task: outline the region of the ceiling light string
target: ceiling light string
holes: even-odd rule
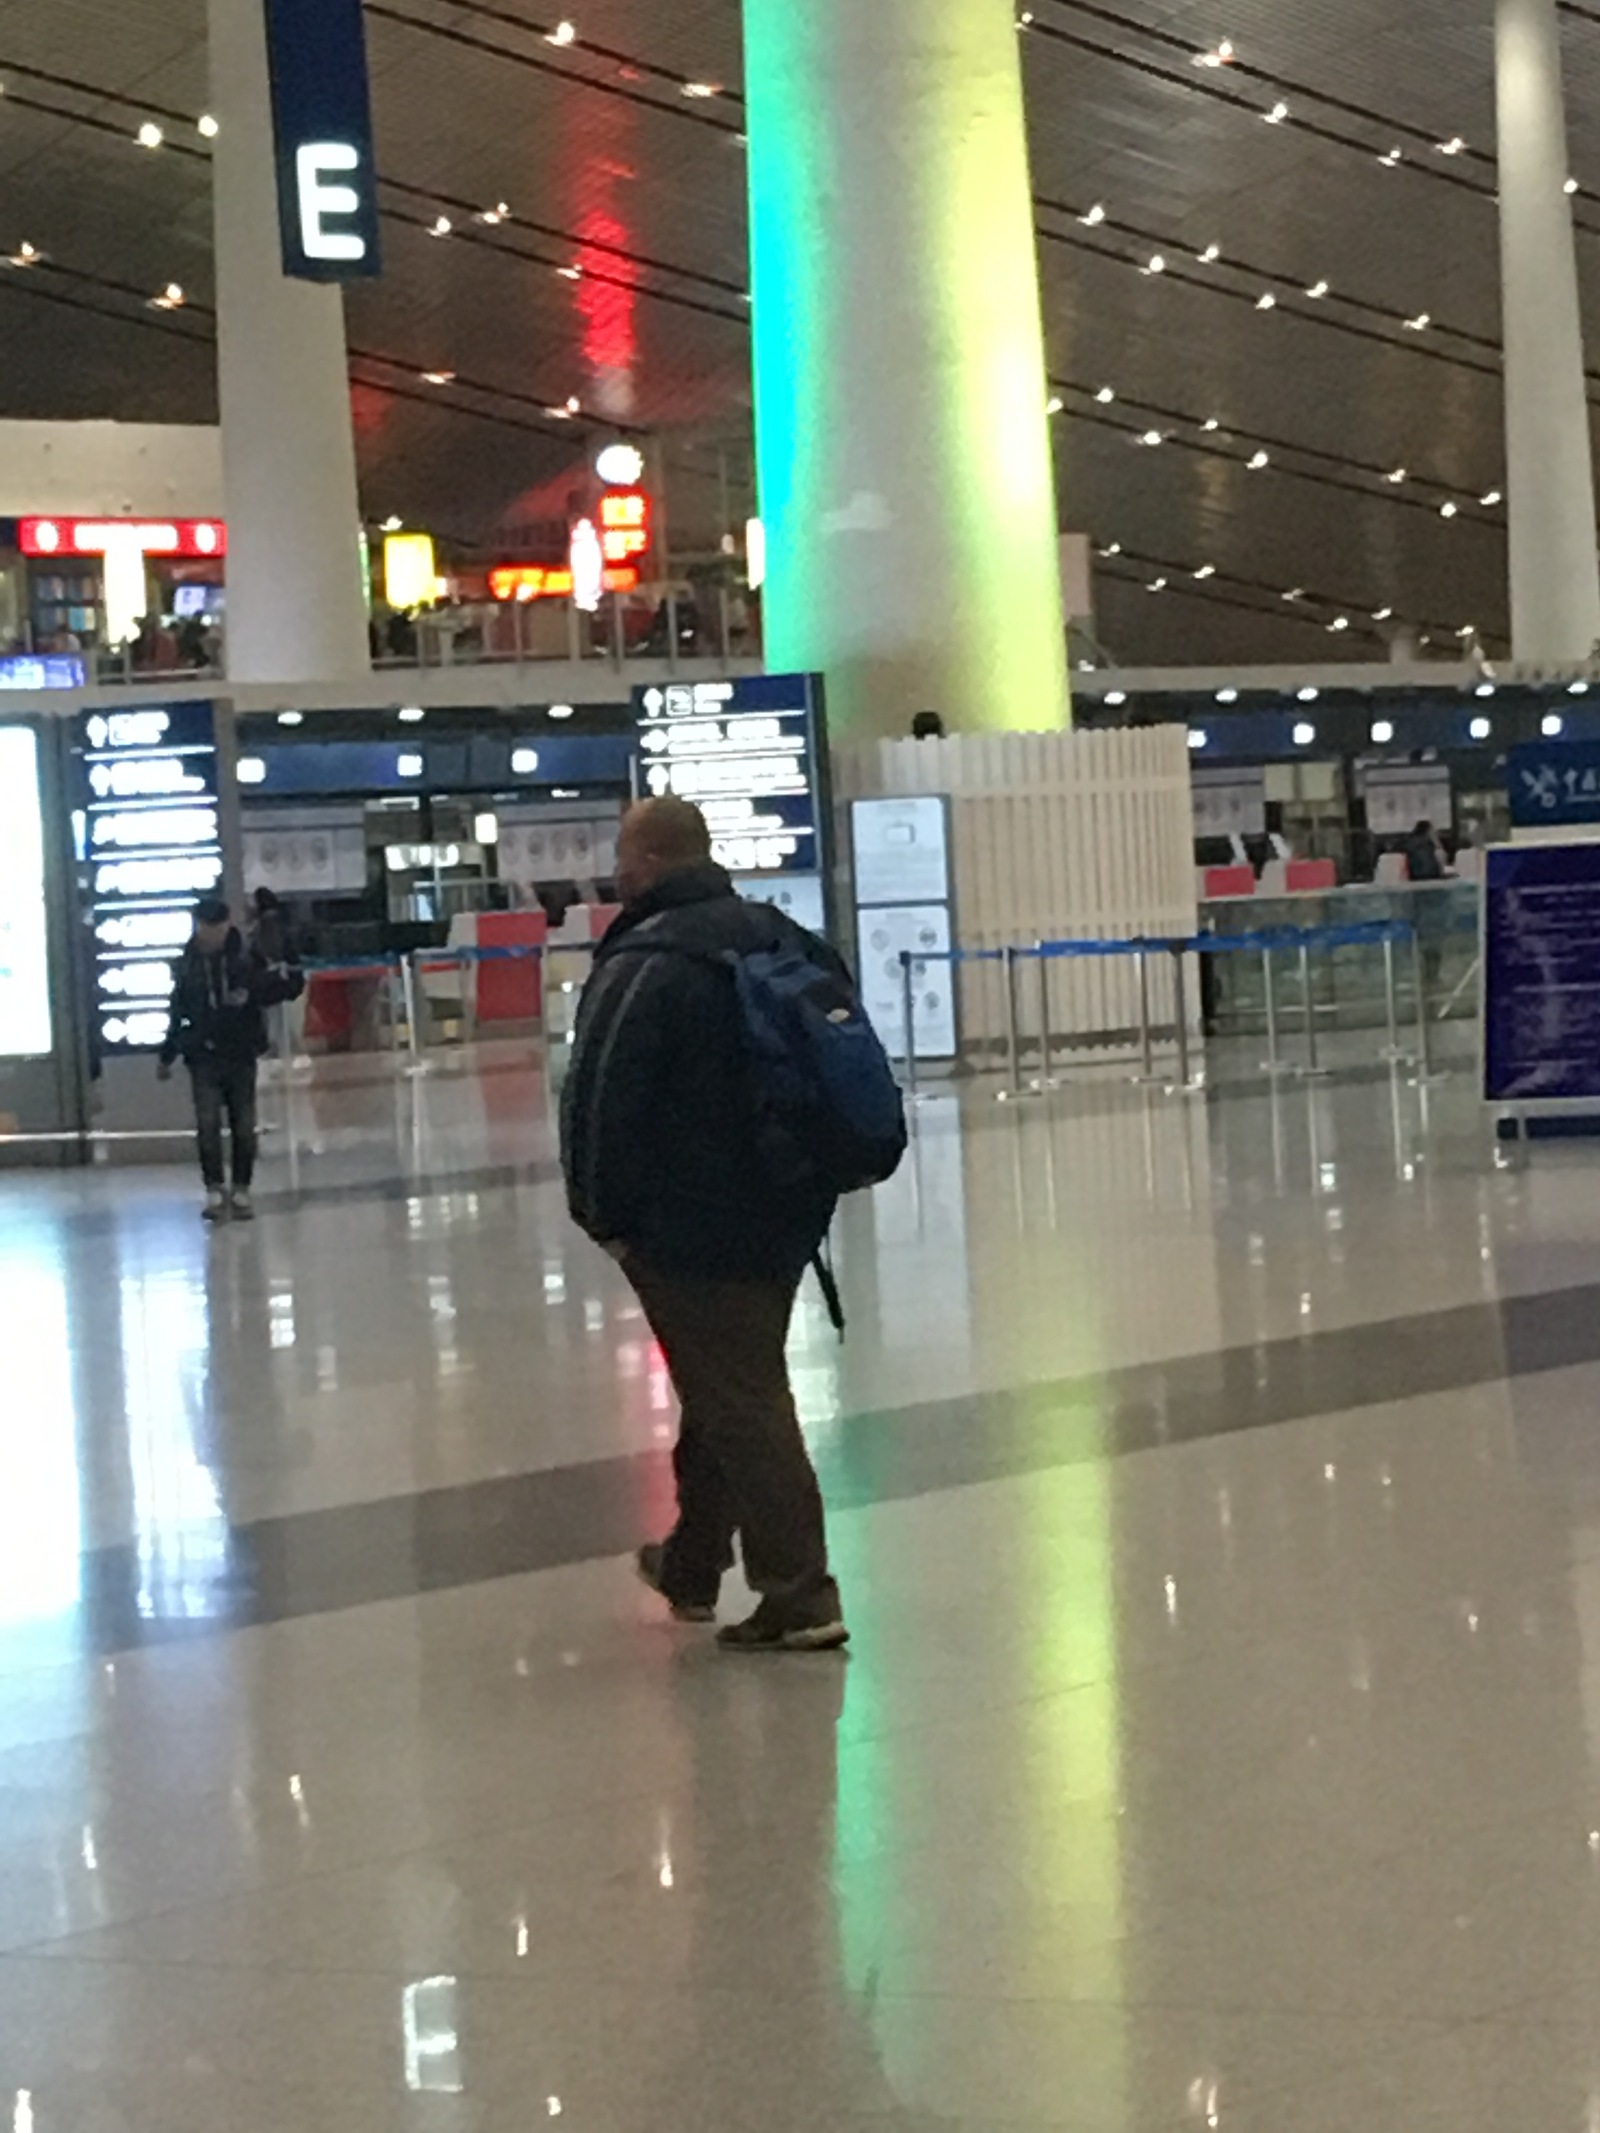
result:
[[[586,238],[534,219],[521,226],[570,248],[561,260],[547,259],[469,225],[477,215],[475,204],[378,173],[379,188],[405,197],[449,206],[464,219],[460,225],[441,215],[420,222],[389,205],[382,209],[385,219],[434,232],[443,221],[442,234],[559,274],[570,264],[570,252],[600,250],[642,270],[698,283],[736,298],[742,308],[735,313],[677,290],[653,287],[647,280],[621,282],[632,294],[734,323],[747,324],[745,309],[748,299],[741,285],[729,279]],[[14,92],[7,101],[39,115],[87,127],[116,140],[128,137],[122,124]],[[193,162],[209,162],[208,152],[168,133],[163,150]],[[117,94],[55,76],[50,85],[111,101]],[[190,125],[184,112],[163,113],[174,128]],[[604,283],[610,281],[602,269],[586,267],[585,274]],[[130,107],[148,109],[149,104],[128,99]],[[11,73],[28,74],[27,68],[11,68]]]
[[[664,64],[597,41],[581,33],[570,19],[551,24],[537,24],[484,0],[450,0],[454,11],[498,24],[578,55],[599,59],[672,86],[683,94],[709,85],[685,76]],[[742,98],[717,86],[716,90],[733,108],[742,108]]]
[[[1399,119],[1301,80],[1249,62],[1230,40],[1222,40],[1228,46],[1227,69],[1232,76],[1257,82],[1286,101],[1285,118],[1291,115],[1295,103],[1315,103],[1369,126],[1382,138],[1407,137],[1426,152],[1437,152],[1442,143],[1436,131],[1411,120]],[[1216,48],[1197,51],[1193,41],[1178,33],[1128,17],[1093,0],[1049,0],[1053,4],[1186,56],[1194,66],[1211,69]],[[1451,151],[1494,170],[1496,158],[1463,142]]]
[[[1390,158],[1373,145],[1321,120],[1296,111],[1283,100],[1266,110],[1251,96],[1235,93],[1223,85],[1225,75],[1237,71],[1232,65],[1215,73],[1203,73],[1191,67],[1176,70],[1105,44],[1078,31],[1040,21],[1033,26],[1035,34],[1044,42],[1060,43],[1172,87],[1219,102],[1244,115],[1291,128],[1297,132],[1394,167],[1400,167],[1481,198],[1493,198],[1493,188],[1482,186],[1460,169],[1435,157]]]
[[[1035,209],[1085,227],[1125,237],[1142,248],[1152,247],[1152,257],[1130,261],[1149,276],[1155,256],[1161,259],[1160,273],[1169,271],[1177,260],[1217,268],[1220,274],[1231,274],[1256,285],[1247,293],[1228,289],[1231,294],[1248,293],[1258,308],[1274,309],[1286,297],[1302,297],[1317,303],[1331,302],[1385,325],[1431,331],[1499,358],[1502,346],[1495,337],[1453,325],[1428,313],[1406,316],[1387,304],[1335,287],[1324,278],[1292,276],[1233,253],[1220,243],[1209,243],[1200,251],[1112,214],[1104,201],[1097,201],[1084,211],[1063,200],[1036,194]],[[1263,302],[1262,284],[1272,299],[1270,305]]]
[[[680,98],[670,103],[622,82],[578,73],[551,60],[476,35],[458,25],[448,26],[407,14],[387,0],[364,0],[366,16],[451,44],[460,49],[477,52],[569,84],[574,84],[641,108],[701,126],[725,138],[738,138],[741,130],[736,113],[731,124],[714,114],[712,104],[724,101],[714,85],[679,82]],[[694,89],[712,88],[713,99],[695,99]]]
[[[1343,600],[1299,586],[1287,595],[1266,581],[1216,567],[1175,560],[1110,542],[1096,547],[1096,560],[1135,566],[1148,591],[1145,573],[1152,571],[1169,576],[1171,590],[1188,590],[1178,580],[1230,585],[1261,596],[1273,604],[1257,612],[1278,612],[1286,602],[1300,609],[1318,608],[1325,612],[1306,615],[1304,619],[1327,632],[1342,618],[1348,631],[1361,632],[1366,621],[1385,623],[1398,620],[1392,605],[1371,609],[1364,601]],[[1438,639],[1462,636],[1466,626],[1429,621],[1415,624],[1419,629]],[[1208,581],[1198,576],[1209,567],[1212,574]]]
[[[1320,303],[1313,309],[1304,309],[1273,296],[1271,308],[1291,317],[1392,350],[1402,347],[1433,361],[1498,381],[1501,375],[1500,361],[1488,362],[1435,344],[1433,335],[1403,339],[1405,321],[1396,320],[1393,334],[1339,315]],[[1042,241],[1086,252],[1120,266],[1142,271],[1140,262],[1073,229],[1060,229],[1041,224],[1038,233]],[[1165,270],[1165,280],[1262,309],[1260,298],[1253,291],[1235,289],[1214,277],[1204,277],[1188,268],[1177,267],[1169,260]],[[1089,215],[1074,217],[1077,223],[1089,223]]]
[[[1381,483],[1374,485],[1322,469],[1287,464],[1262,447],[1244,453],[1216,444],[1207,435],[1141,429],[1138,423],[1122,423],[1093,406],[1074,411],[1074,420],[1114,430],[1135,445],[1153,448],[1162,445],[1217,458],[1248,473],[1273,472],[1366,502],[1398,504],[1417,511],[1454,520],[1462,518],[1462,506],[1452,499],[1440,506],[1419,497],[1409,498],[1388,492]],[[1461,522],[1499,528],[1502,522],[1493,515]]]
[[[547,425],[554,421],[569,422],[582,411],[576,396],[538,395],[471,377],[443,367],[428,369],[413,359],[350,345],[350,360],[401,373],[404,378],[432,386],[434,391],[409,395],[433,406],[439,387],[452,387],[457,392],[502,401],[537,413],[545,419],[538,424],[539,434],[558,434]],[[28,290],[57,281],[126,299],[150,312],[150,293],[131,283],[40,257],[33,263],[38,271],[18,278],[8,285]],[[185,298],[180,306],[167,307],[206,322],[214,334],[216,313],[213,305]],[[618,435],[643,436],[649,433],[641,427],[606,418],[605,430]],[[131,318],[122,313],[105,312],[122,323],[167,324],[152,317]],[[198,341],[201,335],[189,333],[185,337]]]
[[[1425,493],[1398,495],[1393,472],[1380,465],[1209,417],[1205,418],[1105,386],[1092,388],[1071,379],[1051,379],[1052,393],[1076,393],[1091,401],[1093,406],[1074,411],[1074,419],[1098,422],[1149,443],[1181,443],[1235,463],[1243,463],[1238,452],[1229,448],[1229,440],[1252,452],[1259,449],[1318,462],[1316,470],[1284,466],[1274,458],[1269,463],[1300,478],[1334,482],[1334,476],[1319,469],[1370,477],[1376,488],[1340,479],[1336,485],[1349,493],[1380,501],[1397,502],[1435,515],[1442,501],[1491,511],[1504,501],[1499,488],[1463,488],[1433,477],[1413,475],[1402,469],[1405,484]],[[1173,432],[1148,430],[1145,419],[1150,415],[1175,426]],[[1098,411],[1114,404],[1133,411],[1125,421]]]

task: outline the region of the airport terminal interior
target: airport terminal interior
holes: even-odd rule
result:
[[[1587,0],[170,0],[7,0],[0,54],[0,2133],[1596,2133],[1600,2133],[1600,564],[1590,412],[1600,371],[1600,6]],[[887,1182],[843,1197],[831,1245],[845,1328],[808,1274],[787,1349],[850,1639],[837,1650],[729,1651],[717,1638],[769,1595],[735,1571],[712,1621],[678,1619],[634,1559],[673,1526],[679,1398],[627,1268],[574,1223],[561,1155],[582,998],[609,930],[641,916],[620,825],[646,799],[694,802],[734,887],[834,941],[902,1093],[909,1146]],[[175,1054],[168,1015],[255,1008],[259,1165],[234,1196],[195,1160],[213,1057]],[[650,1177],[695,1079],[660,1066],[633,1160]],[[239,932],[189,994],[185,945],[215,899]]]

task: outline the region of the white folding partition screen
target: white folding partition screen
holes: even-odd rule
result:
[[[952,801],[957,931],[963,949],[1030,945],[1037,941],[1191,937],[1197,928],[1189,748],[1183,726],[1100,732],[966,735],[939,740],[883,741],[835,748],[833,766],[837,799],[943,793]],[[1084,1038],[1136,1028],[1139,1020],[1137,969],[1133,957],[1067,960],[1050,965],[1051,1029],[1055,1036]],[[962,1030],[967,1043],[998,1040],[1005,1032],[1004,990],[999,965],[980,964],[962,970]],[[1039,1030],[1038,979],[1031,963],[1020,978],[1024,1032]],[[1153,1001],[1157,1022],[1173,1020],[1171,972],[1154,973]]]

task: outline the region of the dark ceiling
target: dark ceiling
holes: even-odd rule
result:
[[[1479,501],[1502,486],[1490,0],[1034,0],[1024,46],[1064,525],[1121,550],[1098,563],[1100,637],[1130,664],[1356,656],[1376,651],[1384,608],[1444,645],[1472,626],[1492,649],[1505,639],[1504,508]],[[557,17],[521,0],[367,0],[387,222],[385,279],[350,294],[349,326],[365,506],[487,544],[575,461],[596,421],[659,434],[677,540],[709,548],[749,511],[750,441],[738,0],[570,0],[577,41],[552,43]],[[194,121],[206,106],[203,0],[0,0],[0,252],[33,244],[44,263],[0,270],[0,415],[213,420],[209,171]],[[1564,5],[1582,274],[1592,320],[1600,252],[1600,0]],[[1233,64],[1197,66],[1196,54],[1227,37]],[[185,290],[182,310],[148,308],[168,282]],[[148,118],[167,134],[154,152],[133,139]],[[512,213],[496,226],[475,218],[501,201]]]

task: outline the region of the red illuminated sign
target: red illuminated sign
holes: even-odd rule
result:
[[[22,553],[39,558],[103,556],[113,541],[132,536],[146,555],[206,559],[222,558],[227,552],[227,528],[221,520],[157,520],[57,518],[35,517],[19,521],[19,543]]]
[[[622,564],[643,556],[651,547],[653,510],[650,496],[638,490],[610,490],[600,500],[600,525],[603,554],[608,564]]]
[[[492,568],[487,575],[491,597],[500,602],[525,602],[543,598],[570,597],[573,590],[573,573],[567,566],[539,566],[511,565]],[[641,581],[639,569],[630,566],[607,569],[604,578],[605,591],[626,594],[637,589]]]

